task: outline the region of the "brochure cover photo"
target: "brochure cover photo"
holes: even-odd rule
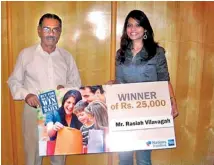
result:
[[[176,142],[174,130],[174,123],[171,114],[171,105],[168,87],[168,82],[152,82],[148,83],[121,84],[107,85],[103,85],[87,86],[79,88],[63,88],[59,90],[54,90],[44,91],[39,94],[40,106],[37,110],[38,114],[39,152],[40,156],[56,155],[84,154],[123,151],[172,148],[176,148]]]

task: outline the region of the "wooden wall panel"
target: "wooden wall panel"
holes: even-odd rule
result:
[[[214,3],[208,2],[206,2],[205,5],[204,10],[204,14],[205,16],[203,20],[205,28],[204,30],[204,34],[205,34],[203,42],[204,50],[204,55],[203,66],[202,71],[203,73],[201,81],[200,96],[200,102],[199,106],[200,108],[198,113],[199,119],[197,125],[197,131],[196,138],[197,136],[196,146],[197,150],[194,153],[195,162],[197,162],[205,160],[205,164],[209,164],[213,163],[214,164],[214,129],[214,69],[213,65],[214,61],[214,38],[212,37],[214,33],[214,25],[212,16],[214,13]],[[203,156],[202,160],[201,156]]]
[[[214,165],[214,66],[214,25],[213,21],[214,9],[214,2],[169,2],[165,1],[161,2],[154,1],[120,2],[115,3],[116,23],[116,46],[118,50],[124,21],[128,12],[134,9],[139,9],[144,11],[149,18],[155,34],[155,40],[159,42],[166,50],[166,56],[168,63],[171,80],[176,96],[180,115],[175,121],[175,128],[177,140],[177,148],[166,150],[153,150],[152,155],[153,165]],[[33,44],[39,41],[36,30],[39,17],[46,12],[52,12],[61,16],[63,23],[63,30],[59,45],[71,52],[77,62],[84,85],[98,84],[102,84],[112,78],[110,71],[111,33],[111,2],[71,2],[67,1],[57,2],[26,2],[2,2],[2,69],[2,107],[4,107],[2,113],[2,128],[10,131],[2,133],[2,165],[24,165],[24,156],[21,130],[22,106],[22,102],[12,102],[6,82],[10,73],[14,66],[17,57],[20,50]],[[77,155],[67,157],[67,164],[89,165],[112,164],[107,154],[96,154],[87,156]],[[118,155],[114,153],[112,159],[114,165],[118,165]],[[6,4],[9,4],[11,19],[7,12]],[[47,157],[44,160],[44,165],[48,165],[49,161]],[[12,23],[11,30],[8,25],[8,21]],[[12,118],[14,113],[15,119]]]
[[[155,150],[152,154],[153,164],[164,165],[170,164],[171,165],[200,165],[204,164],[209,165],[214,165],[214,154],[211,141],[214,141],[213,128],[213,122],[212,118],[214,110],[213,105],[213,76],[213,51],[213,32],[214,26],[211,20],[213,15],[214,3],[212,2],[118,2],[117,29],[117,48],[119,48],[120,36],[121,38],[123,24],[126,16],[131,10],[136,9],[143,10],[148,17],[153,28],[155,36],[155,40],[159,42],[166,50],[166,54],[171,80],[176,96],[180,115],[175,121],[175,128],[177,140],[177,148],[170,150]],[[114,155],[114,165],[118,164],[117,155]],[[204,99],[203,95],[207,95]]]

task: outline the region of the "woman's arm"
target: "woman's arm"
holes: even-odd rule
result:
[[[169,87],[170,97],[172,109],[171,115],[172,113],[173,118],[175,118],[179,115],[177,107],[176,100],[174,94],[173,88],[171,82],[169,81],[168,85]]]
[[[49,122],[48,124],[47,122],[47,132],[49,137],[51,137],[55,136],[57,131],[55,129],[54,131],[54,126],[53,122]]]
[[[120,56],[119,53],[120,50],[117,50],[115,58],[115,78],[114,80],[110,80],[106,83],[107,85],[116,84],[120,84],[125,83],[124,78],[122,64],[121,64],[119,59],[117,58]]]
[[[172,109],[171,115],[172,113],[173,118],[176,118],[179,114],[177,108],[176,100],[174,94],[172,84],[171,84],[169,75],[167,62],[165,54],[165,50],[162,48],[160,48],[156,51],[158,51],[157,58],[157,73],[158,81],[168,81],[168,85],[170,94],[170,97]]]

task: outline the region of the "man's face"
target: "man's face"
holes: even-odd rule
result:
[[[97,100],[97,96],[93,93],[91,92],[90,88],[86,87],[85,89],[80,91],[82,96],[82,100],[88,102],[89,103],[95,100]]]
[[[59,21],[56,19],[49,18],[45,18],[43,21],[42,26],[39,26],[38,29],[38,34],[41,39],[41,44],[45,46],[56,46],[56,44],[57,44],[61,34],[61,29]]]

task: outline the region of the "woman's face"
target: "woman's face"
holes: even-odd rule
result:
[[[71,96],[72,97],[70,97],[65,101],[64,106],[65,113],[68,115],[71,115],[73,111],[73,109],[75,105],[75,98]]]
[[[143,38],[144,33],[145,29],[141,26],[139,24],[135,19],[131,18],[129,18],[128,21],[126,30],[128,37],[132,40],[142,40]]]

